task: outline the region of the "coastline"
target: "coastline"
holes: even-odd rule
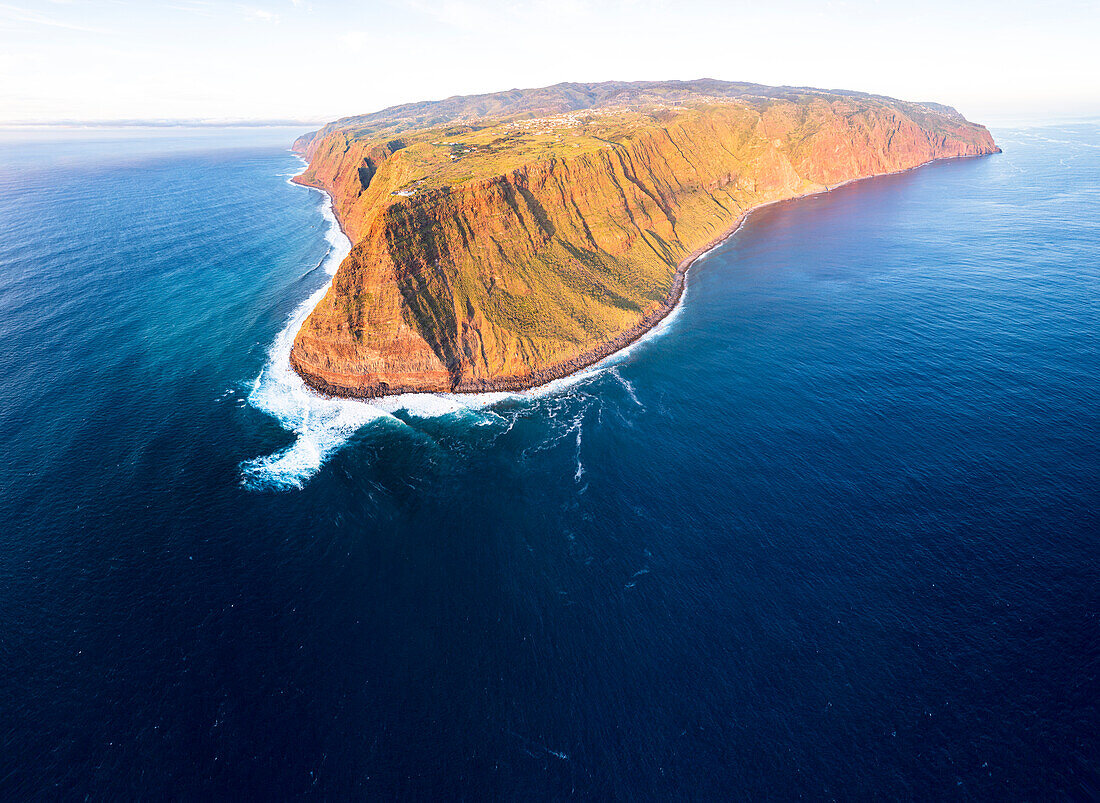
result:
[[[336,208],[334,196],[325,188],[319,185],[300,180],[303,174],[299,174],[290,178],[289,182],[298,186],[319,191],[324,194],[328,201],[329,207],[341,233],[348,241],[350,245],[349,250],[354,244],[346,230],[343,222]],[[294,153],[305,165],[308,169],[309,162],[300,154]]]
[[[245,460],[240,465],[241,485],[251,490],[301,488],[331,454],[364,425],[385,415],[384,411],[356,400],[322,397],[313,390],[292,367],[289,360],[293,339],[302,324],[331,286],[332,277],[350,249],[350,240],[344,235],[331,202],[332,196],[322,188],[299,182],[288,176],[287,183],[302,189],[321,192],[330,201],[317,206],[323,218],[323,236],[330,246],[318,265],[303,274],[303,279],[319,268],[327,275],[327,280],[295,305],[266,351],[266,362],[250,385],[246,400],[252,407],[276,419],[284,428],[297,436],[293,443],[272,453]]]
[[[672,285],[664,302],[646,315],[636,324],[605,343],[570,360],[541,368],[526,375],[494,379],[466,380],[446,389],[430,390],[414,387],[385,385],[365,388],[349,388],[335,385],[301,368],[290,351],[289,359],[291,368],[309,388],[327,398],[348,399],[374,399],[409,393],[480,394],[499,392],[518,392],[532,390],[577,373],[593,366],[641,340],[648,334],[678,306],[685,290],[688,271],[698,259],[722,245],[738,232],[752,212],[772,205],[821,195],[854,183],[913,171],[933,163],[981,157],[1003,152],[998,146],[992,153],[934,158],[916,165],[898,170],[858,177],[820,189],[760,203],[747,208],[724,233],[696,249],[677,264]],[[328,197],[333,215],[341,231],[351,243],[335,206],[335,199],[325,188],[300,180],[296,175],[291,181],[302,186],[320,190]]]

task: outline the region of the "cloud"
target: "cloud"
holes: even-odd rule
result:
[[[265,9],[255,8],[249,8],[245,11],[250,18],[261,21],[276,24],[282,20],[278,14]]]
[[[215,11],[209,7],[209,4],[195,4],[187,5],[175,4],[166,6],[166,8],[191,14],[208,17],[212,17],[216,16]]]
[[[338,40],[342,49],[353,52],[360,52],[364,50],[368,42],[368,35],[365,31],[357,30],[351,30],[339,35]]]
[[[183,0],[167,7],[174,10],[204,17],[218,17],[228,14],[232,16],[240,15],[251,21],[257,21],[275,24],[281,22],[281,17],[278,13],[259,7],[235,3],[219,3],[208,0]]]
[[[108,30],[71,22],[40,13],[33,10],[11,5],[0,3],[0,19],[88,33],[109,34],[114,33]]]

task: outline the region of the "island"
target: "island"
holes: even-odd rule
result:
[[[654,326],[679,302],[691,262],[733,232],[748,211],[763,204],[829,190],[853,180],[911,169],[934,160],[999,153],[989,132],[945,105],[902,101],[858,92],[709,81],[575,83],[410,104],[333,122],[293,144],[309,165],[294,181],[327,191],[338,222],[353,245],[328,290],[295,335],[289,361],[308,386],[326,395],[367,398],[406,392],[481,392],[525,390],[575,372],[625,347]]]

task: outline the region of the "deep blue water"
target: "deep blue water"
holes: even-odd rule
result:
[[[319,195],[285,183],[298,164],[273,134],[0,144],[0,790],[3,798],[257,797],[678,798],[1090,798],[1100,790],[1100,126],[1082,125],[995,131],[1004,155],[944,163],[758,211],[735,238],[693,268],[685,303],[667,328],[606,368],[551,392],[468,409],[422,401],[368,416],[280,399],[268,351],[297,307],[326,282],[327,227]],[[263,461],[294,463],[288,479]]]

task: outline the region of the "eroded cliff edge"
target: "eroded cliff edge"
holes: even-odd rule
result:
[[[681,296],[685,271],[693,257],[729,233],[748,210],[757,205],[831,188],[846,181],[913,168],[936,159],[982,155],[999,151],[988,132],[949,108],[866,95],[703,81],[658,83],[570,85],[404,106],[331,124],[295,144],[310,162],[298,182],[326,189],[353,247],[325,296],[300,328],[291,351],[292,367],[315,389],[334,395],[368,397],[400,392],[516,390],[538,385],[573,372],[628,344],[666,315]]]

